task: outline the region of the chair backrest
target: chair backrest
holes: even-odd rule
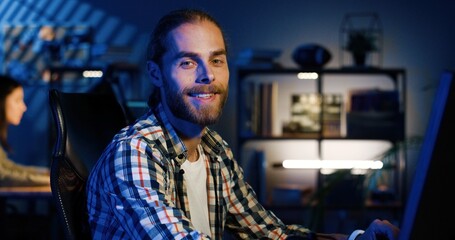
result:
[[[87,217],[85,185],[91,168],[101,155],[104,149],[119,130],[127,124],[127,119],[122,108],[113,94],[86,93],[65,93],[52,88],[49,92],[49,101],[52,113],[55,130],[55,141],[52,154],[51,171],[51,187],[58,214],[64,228],[65,239],[91,239],[90,230]]]

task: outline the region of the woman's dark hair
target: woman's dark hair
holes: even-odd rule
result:
[[[222,33],[223,40],[226,48],[227,48],[226,40],[222,29],[219,23],[210,15],[206,12],[201,10],[195,9],[181,9],[172,11],[161,18],[155,28],[152,34],[148,43],[147,50],[147,61],[152,61],[156,63],[162,69],[162,58],[167,49],[166,39],[169,32],[170,32],[181,25],[187,23],[191,23],[203,21],[208,21],[213,23],[219,28]],[[148,105],[153,107],[159,99],[159,91],[153,91],[149,98]]]
[[[20,83],[11,77],[4,75],[0,75],[0,142],[3,147],[8,151],[10,150],[10,147],[7,141],[7,136],[8,124],[6,120],[6,108],[5,104],[7,96],[15,89],[22,86]]]

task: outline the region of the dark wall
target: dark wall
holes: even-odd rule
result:
[[[296,66],[291,57],[292,51],[302,43],[319,43],[326,47],[332,54],[332,60],[328,63],[328,67],[339,67],[339,30],[344,14],[356,12],[374,12],[378,14],[382,24],[384,41],[382,66],[406,68],[408,75],[408,109],[409,119],[407,131],[409,135],[416,135],[421,134],[426,126],[426,121],[432,97],[432,93],[441,71],[446,68],[455,68],[453,58],[448,52],[454,52],[455,32],[451,31],[455,24],[451,19],[451,15],[455,8],[455,4],[447,1],[440,1],[434,2],[421,0],[403,3],[394,1],[361,1],[351,0],[342,2],[333,0],[319,1],[232,1],[226,2],[196,1],[133,1],[129,4],[125,4],[121,1],[111,1],[111,5],[99,0],[86,2],[97,8],[103,9],[107,15],[117,16],[121,20],[133,25],[142,31],[149,32],[162,14],[172,9],[189,6],[201,8],[210,11],[223,24],[229,40],[231,59],[231,85],[236,86],[235,67],[233,63],[236,56],[242,49],[251,47],[281,49],[280,63],[285,66]],[[236,92],[231,92],[231,105],[234,106]],[[235,111],[228,107],[229,116],[235,116]],[[223,124],[228,130],[233,126],[227,125]],[[227,135],[232,131],[226,130]],[[226,124],[234,121],[228,120]]]
[[[345,14],[355,12],[377,12],[382,23],[384,41],[382,66],[405,68],[408,74],[407,107],[407,135],[422,135],[426,126],[435,86],[443,69],[454,68],[455,62],[451,53],[455,53],[455,31],[455,22],[451,17],[455,9],[455,4],[450,1],[416,1],[398,2],[389,0],[385,1],[361,1],[353,0],[339,1],[335,0],[313,1],[290,0],[284,1],[177,1],[144,1],[134,0],[126,1],[112,0],[74,1],[52,0],[26,1],[4,0],[0,5],[0,22],[3,26],[9,24],[51,24],[84,23],[94,27],[96,44],[110,46],[127,46],[130,55],[121,59],[143,66],[144,49],[149,33],[160,17],[169,10],[186,6],[202,8],[212,13],[224,27],[229,41],[231,69],[231,94],[221,122],[214,127],[235,147],[236,99],[236,78],[234,61],[238,53],[245,48],[267,48],[283,50],[278,62],[285,66],[292,67],[296,66],[291,57],[292,51],[302,43],[318,43],[326,47],[332,54],[332,59],[327,66],[332,67],[340,67],[338,35],[341,22]],[[13,143],[17,149],[21,149],[26,141],[29,146],[27,155],[21,151],[17,153],[18,161],[31,163],[30,157],[45,159],[49,143],[43,140],[49,132],[46,115],[47,103],[46,89],[40,88],[26,97],[29,102],[29,110],[24,117],[23,126],[11,131]],[[141,93],[131,97],[145,98],[148,92],[149,84],[146,74],[141,74],[139,78]],[[38,160],[38,164],[46,164],[46,160]]]

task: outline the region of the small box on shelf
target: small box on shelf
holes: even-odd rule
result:
[[[404,114],[396,112],[347,112],[347,137],[350,138],[378,139],[404,139]]]

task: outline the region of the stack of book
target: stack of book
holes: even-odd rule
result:
[[[259,49],[247,48],[240,52],[235,62],[237,66],[245,68],[263,69],[276,68],[281,66],[277,61],[277,59],[281,54],[281,50],[269,49]]]

